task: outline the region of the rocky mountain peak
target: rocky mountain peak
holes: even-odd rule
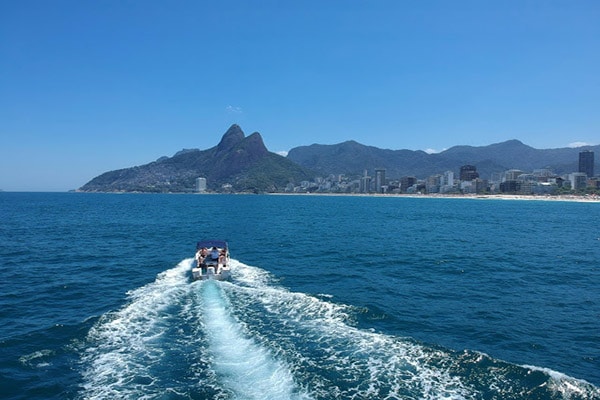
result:
[[[245,139],[245,135],[240,126],[234,123],[226,132],[217,146],[217,152],[224,152],[228,151],[237,145]]]
[[[249,152],[256,155],[263,155],[269,152],[264,143],[262,137],[259,132],[254,132],[244,140],[244,148]]]

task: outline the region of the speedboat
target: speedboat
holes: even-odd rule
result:
[[[230,278],[229,253],[227,242],[222,240],[204,240],[198,242],[196,248],[196,253],[194,263],[192,270],[192,276],[193,280],[205,280],[209,279],[220,280],[226,280]]]

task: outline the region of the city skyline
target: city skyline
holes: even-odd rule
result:
[[[579,153],[579,169],[570,173],[558,174],[548,168],[541,168],[531,171],[525,171],[517,169],[509,169],[493,174],[489,179],[480,177],[476,165],[461,165],[457,180],[453,171],[449,170],[420,179],[409,175],[386,180],[386,168],[374,168],[375,178],[369,175],[369,169],[365,169],[361,177],[356,179],[334,174],[330,176],[312,181],[303,182],[299,185],[288,185],[285,191],[298,192],[331,192],[395,194],[403,193],[450,194],[495,194],[506,193],[528,195],[536,194],[541,195],[550,195],[557,194],[560,190],[577,192],[582,190],[589,189],[597,193],[600,188],[600,177],[594,175],[594,151],[585,150]]]

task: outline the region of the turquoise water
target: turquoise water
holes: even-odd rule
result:
[[[600,205],[593,203],[380,197],[35,193],[0,193],[0,319],[0,386],[5,399],[436,399],[600,399]],[[228,239],[232,256],[232,282],[191,282],[189,271],[197,239]]]

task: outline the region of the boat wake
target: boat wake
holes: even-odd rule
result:
[[[600,390],[592,385],[548,370],[506,363],[477,352],[457,352],[358,328],[353,322],[354,308],[304,294],[291,292],[275,284],[265,270],[231,260],[233,282],[199,281],[190,284],[191,258],[160,274],[155,281],[129,293],[129,302],[122,309],[104,315],[89,332],[86,345],[81,357],[81,367],[84,384],[79,397],[87,399],[124,398],[260,399],[418,399],[540,398],[599,399]]]
[[[255,342],[244,328],[244,324],[236,319],[230,312],[231,306],[214,280],[209,280],[201,287],[202,311],[200,318],[204,325],[204,332],[207,338],[211,366],[224,387],[230,390],[234,398],[255,399],[283,399],[308,398],[308,396],[299,394],[292,375],[286,363],[275,358],[268,349]]]

